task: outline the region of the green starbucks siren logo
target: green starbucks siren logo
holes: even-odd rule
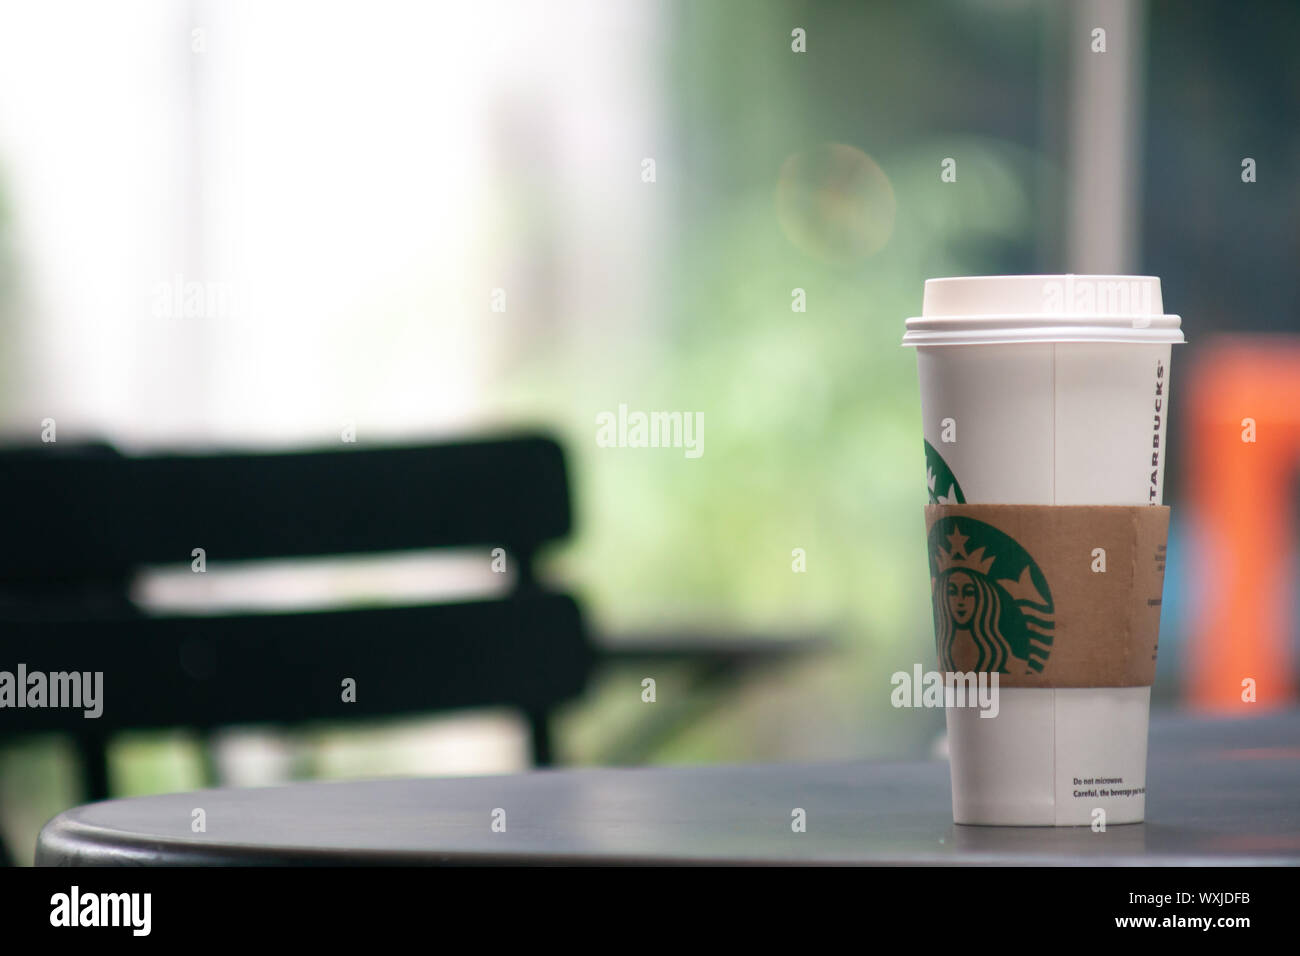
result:
[[[1048,584],[1036,563],[1019,543],[992,525],[967,517],[947,516],[935,522],[929,534],[928,547],[932,585],[932,601],[939,661],[942,670],[1034,674],[1042,672],[1053,642],[1055,608]]]
[[[941,455],[927,440],[925,444],[925,451],[929,499],[931,504],[965,504],[965,498],[955,476]]]

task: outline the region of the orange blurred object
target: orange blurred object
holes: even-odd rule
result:
[[[1205,346],[1188,370],[1186,428],[1188,443],[1184,472],[1199,564],[1192,590],[1199,607],[1192,613],[1186,688],[1191,705],[1200,710],[1243,713],[1286,707],[1296,700],[1295,667],[1290,645],[1294,629],[1292,591],[1297,535],[1296,489],[1300,486],[1300,338],[1275,336],[1223,337]],[[1246,699],[1253,680],[1254,703]]]

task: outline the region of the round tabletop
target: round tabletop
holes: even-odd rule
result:
[[[551,770],[491,777],[314,782],[267,788],[219,789],[107,801],[67,810],[46,824],[37,843],[38,865],[575,863],[900,864],[1298,864],[1300,855],[1300,711],[1233,721],[1157,716],[1152,719],[1146,824],[1109,826],[1108,830],[955,826],[952,822],[947,762]],[[802,833],[791,826],[800,808],[807,824]]]

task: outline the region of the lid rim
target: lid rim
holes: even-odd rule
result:
[[[1186,339],[1180,330],[1164,330],[1166,334],[1139,334],[1124,336],[1116,334],[1114,330],[1090,330],[1077,328],[1045,329],[1041,335],[1032,335],[1033,330],[1018,330],[1000,334],[992,330],[983,334],[929,332],[907,333],[900,344],[905,347],[959,346],[963,345],[1105,343],[1128,345],[1163,345],[1186,344]]]
[[[1181,321],[1181,315],[1169,313],[1117,312],[1109,313],[1056,312],[1015,313],[1000,312],[983,313],[923,315],[909,317],[906,322],[987,322],[991,321],[1006,322],[1043,322],[1076,321],[1086,324],[1091,321],[1104,322],[1137,318],[1153,320]]]

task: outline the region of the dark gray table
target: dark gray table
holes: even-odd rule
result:
[[[944,762],[569,770],[494,777],[306,783],[274,788],[220,789],[102,802],[72,809],[48,822],[38,840],[37,863],[46,865],[145,864],[727,863],[955,864],[1300,864],[1300,711],[1236,721],[1157,716],[1152,722],[1146,824],[1110,827],[1104,834],[1085,828],[1002,828],[952,825],[948,771]],[[807,811],[807,832],[791,832],[791,812],[796,806]],[[206,833],[192,832],[193,809],[205,810]],[[505,832],[493,832],[496,810],[504,810]]]

